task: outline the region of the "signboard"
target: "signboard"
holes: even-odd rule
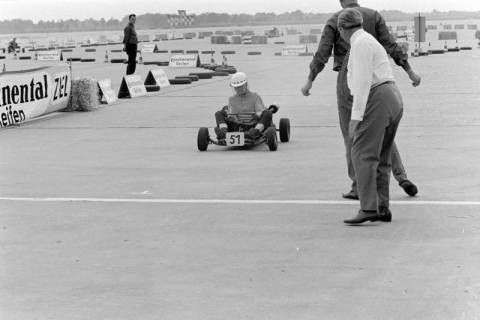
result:
[[[159,68],[151,70],[150,70],[148,74],[144,84],[147,85],[157,85],[161,87],[159,88],[162,88],[170,86],[170,83],[168,78],[163,69]]]
[[[38,61],[60,61],[61,59],[61,53],[57,51],[38,51],[36,54],[36,56]]]
[[[225,141],[227,146],[244,146],[245,144],[245,137],[244,132],[227,132]]]
[[[302,53],[306,53],[307,52],[306,47],[305,45],[287,45],[282,48],[282,56],[297,56]]]
[[[200,60],[198,54],[185,54],[181,55],[174,55],[170,57],[169,63],[169,67],[200,67]]]
[[[424,16],[420,16],[420,15],[414,17],[414,28],[415,42],[425,42],[426,40],[426,34],[427,30],[426,25],[426,17]]]
[[[147,43],[142,46],[141,52],[144,53],[153,53],[158,51],[156,44],[151,43]]]
[[[71,74],[68,65],[58,65],[60,66],[46,67],[14,72],[5,72],[0,74],[0,128],[18,124],[27,120],[44,115],[48,113],[63,109],[67,106],[71,92]]]
[[[131,98],[138,97],[146,95],[146,89],[139,75],[127,75],[123,77],[121,85],[118,94],[118,98]]]
[[[117,101],[117,97],[114,92],[111,86],[111,80],[109,79],[104,79],[97,82],[100,90],[101,98],[100,96],[101,102],[104,97],[107,104],[110,104],[116,101]]]

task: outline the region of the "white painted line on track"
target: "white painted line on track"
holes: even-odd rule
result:
[[[29,202],[81,202],[104,203],[153,203],[166,204],[170,203],[175,204],[253,204],[306,205],[359,205],[359,201],[345,200],[273,200],[233,199],[169,199],[147,198],[83,198],[43,197],[0,197],[0,201]],[[427,205],[450,206],[480,206],[480,201],[443,201],[403,200],[394,200],[389,203],[397,205]]]

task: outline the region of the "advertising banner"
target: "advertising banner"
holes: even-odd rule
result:
[[[190,67],[192,68],[201,66],[200,65],[200,60],[198,54],[185,54],[183,55],[174,55],[170,57],[169,63],[169,67]]]
[[[17,124],[45,114],[63,109],[67,106],[71,92],[71,74],[68,65],[58,65],[60,66],[45,67],[15,72],[5,72],[0,74],[0,128]]]

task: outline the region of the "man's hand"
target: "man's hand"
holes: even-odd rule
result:
[[[126,46],[124,46],[123,49],[124,52],[126,52]]]
[[[413,86],[416,87],[419,85],[420,85],[421,79],[421,77],[412,70],[411,69],[408,73],[408,75],[411,81]]]
[[[260,120],[260,116],[256,113],[252,115],[252,121],[256,122]]]
[[[350,139],[353,139],[355,132],[356,131],[358,126],[360,122],[359,120],[351,120],[349,124],[349,130],[348,135]]]
[[[312,84],[313,82],[309,80],[307,80],[307,82],[305,84],[301,89],[301,91],[304,96],[309,96],[310,94],[309,90],[310,91],[312,87]]]

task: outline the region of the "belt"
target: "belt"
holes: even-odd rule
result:
[[[379,86],[386,84],[394,84],[396,83],[392,80],[388,80],[386,81],[380,82],[375,84],[371,86],[371,89],[373,89]]]

